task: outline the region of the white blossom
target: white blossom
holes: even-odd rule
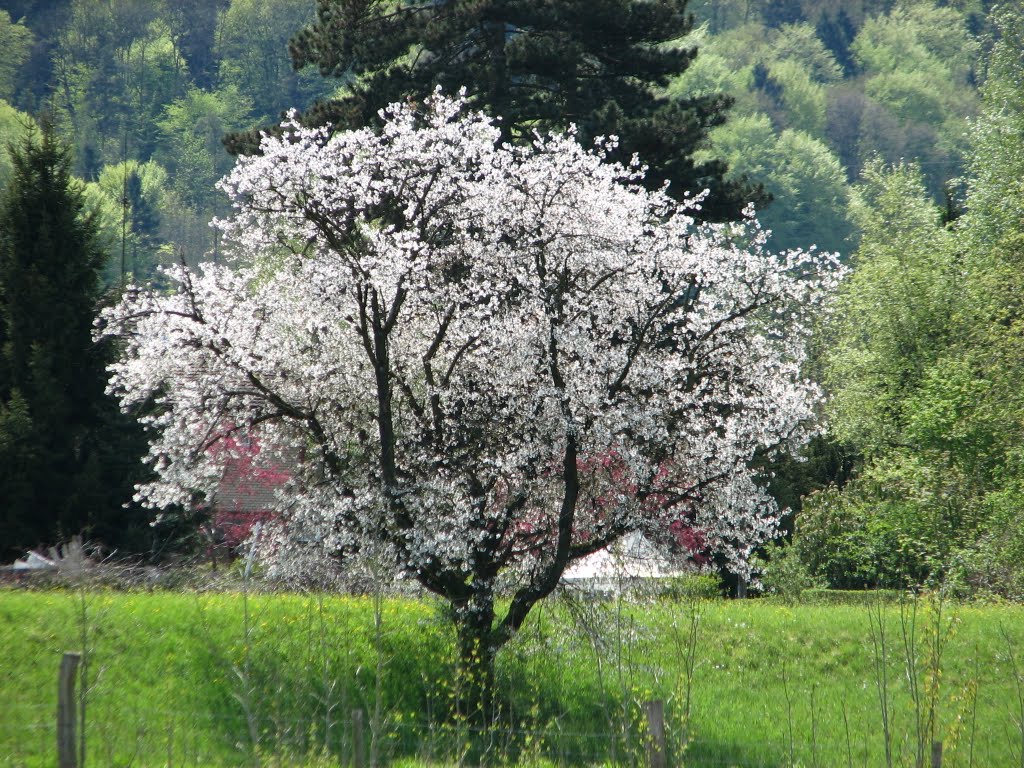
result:
[[[778,511],[750,466],[755,453],[796,449],[813,434],[821,391],[800,375],[811,321],[841,276],[835,255],[800,251],[772,254],[753,216],[728,225],[698,225],[690,214],[700,199],[681,204],[638,184],[643,169],[603,162],[603,147],[586,150],[570,135],[539,136],[530,147],[499,146],[491,120],[438,93],[423,108],[394,104],[379,135],[365,129],[334,134],[286,122],[282,137],[264,136],[259,156],[242,158],[221,185],[234,201],[234,215],[216,223],[229,246],[230,264],[169,271],[179,290],[170,296],[137,289],[102,317],[104,333],[125,336],[124,354],[111,369],[110,389],[128,410],[155,401],[146,414],[155,479],[137,492],[155,510],[214,490],[219,474],[217,445],[227,434],[254,432],[296,456],[295,479],[280,495],[280,522],[264,547],[278,572],[302,572],[329,558],[349,556],[372,543],[404,572],[458,604],[508,578],[525,610],[551,589],[568,563],[633,530],[682,523],[741,572],[751,548],[775,536]]]

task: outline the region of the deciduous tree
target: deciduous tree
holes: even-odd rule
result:
[[[281,138],[265,137],[258,156],[241,158],[223,185],[236,204],[235,216],[220,223],[236,263],[175,273],[179,289],[170,296],[137,290],[105,316],[110,334],[125,334],[127,346],[110,383],[127,409],[156,397],[149,462],[158,475],[138,496],[155,509],[214,493],[226,452],[210,448],[248,434],[297,456],[293,484],[281,497],[281,523],[270,547],[275,571],[301,577],[327,559],[350,556],[366,547],[450,603],[458,633],[462,689],[474,719],[488,717],[495,655],[572,562],[639,528],[684,528],[742,572],[751,547],[774,536],[777,510],[748,465],[755,452],[792,449],[811,436],[819,389],[800,375],[809,320],[837,276],[834,257],[798,252],[770,254],[754,222],[697,226],[694,206],[642,188],[640,169],[603,162],[603,146],[588,152],[570,136],[554,135],[517,148],[498,143],[500,132],[484,115],[466,113],[461,102],[435,95],[421,113],[412,105],[392,105],[380,133],[369,129],[335,133],[287,124]],[[500,588],[512,596],[504,608],[494,602]]]
[[[294,31],[312,21],[314,4],[304,0],[232,0],[228,8],[220,15],[217,26],[217,52],[219,59],[219,79],[222,86],[233,86],[252,99],[255,121],[279,121],[283,112],[293,104],[310,102],[319,96],[328,94],[333,84],[320,78],[313,70],[294,71],[288,56],[288,42]]]
[[[16,76],[20,67],[28,60],[33,43],[33,36],[30,30],[20,23],[13,23],[9,13],[5,10],[0,10],[0,99],[10,99],[15,89]]]
[[[186,205],[197,211],[207,211],[214,207],[218,201],[216,182],[231,166],[231,158],[223,150],[220,140],[224,133],[244,124],[251,109],[251,102],[232,85],[214,92],[190,88],[185,95],[165,108],[163,117],[157,124],[165,137],[163,151],[156,155],[169,172],[171,187]]]
[[[952,224],[942,222],[942,211],[928,199],[920,170],[904,166],[885,172],[877,162],[868,166],[856,199],[864,237],[854,260],[856,269],[841,293],[833,327],[837,335],[824,357],[834,432],[865,454],[857,476],[839,493],[834,488],[810,498],[797,525],[798,543],[809,564],[840,585],[951,579],[964,586],[1014,597],[1024,595],[1024,575],[1020,566],[1022,508],[1020,502],[1024,402],[1020,396],[1024,209],[1020,202],[1024,123],[1020,84],[1024,78],[1024,30],[1018,14],[999,13],[993,18],[1000,35],[990,57],[982,117],[973,126],[966,213]]]
[[[836,157],[824,143],[800,130],[786,129],[777,135],[769,118],[762,114],[738,117],[712,132],[714,151],[726,159],[734,172],[762,184],[781,203],[770,207],[759,216],[762,224],[771,230],[776,241],[781,247],[818,247],[850,253],[853,224],[849,215],[850,193],[843,170]]]

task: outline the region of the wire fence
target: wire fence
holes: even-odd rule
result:
[[[1003,745],[956,743],[935,755],[934,745],[927,745],[923,763],[909,734],[895,737],[888,759],[878,740],[853,742],[848,734],[829,732],[786,734],[782,723],[779,738],[730,744],[703,737],[698,727],[693,734],[681,733],[678,724],[667,724],[661,745],[654,745],[647,722],[594,723],[592,730],[565,727],[559,721],[519,726],[501,724],[482,730],[463,723],[377,717],[365,710],[334,711],[315,718],[289,719],[269,713],[251,719],[245,713],[221,714],[198,711],[171,711],[156,704],[128,712],[98,705],[86,709],[85,758],[75,762],[75,768],[152,766],[194,768],[295,766],[299,768],[370,768],[488,764],[522,766],[625,766],[629,768],[668,768],[672,766],[754,768],[917,766],[923,768],[1020,766],[1020,753],[1012,744],[1022,736],[1010,726],[1003,730]],[[57,721],[52,709],[27,702],[6,702],[0,710],[7,736],[0,752],[1,768],[31,768],[60,765]]]
[[[209,721],[186,714],[140,719],[132,724],[130,738],[123,737],[123,723],[116,736],[100,725],[89,728],[87,766],[196,766],[259,765],[331,766],[444,765],[465,764],[471,748],[471,729],[427,724],[386,724],[378,734],[367,723],[361,739],[354,734],[351,723],[339,724],[329,733],[318,732],[315,724],[305,722],[275,723],[275,730],[263,732],[255,745],[242,733],[222,733],[220,743],[209,741]],[[490,761],[503,765],[650,766],[646,747],[639,738],[633,743],[618,733],[569,731],[557,728],[521,729],[505,727],[491,729],[483,738],[483,750]],[[684,745],[673,742],[667,751],[667,765],[773,768],[786,764],[786,745],[776,742],[747,743],[742,752],[696,738]],[[6,754],[0,755],[0,765],[15,768],[58,764],[55,722],[45,720],[20,726],[18,738]],[[320,738],[315,742],[309,737],[313,732]],[[362,755],[355,753],[361,744]]]
[[[671,623],[654,630],[618,603],[567,601],[563,612],[543,617],[507,648],[500,672],[500,721],[482,733],[454,715],[460,686],[443,641],[432,641],[444,616],[370,600],[358,620],[332,614],[313,597],[280,613],[278,600],[249,599],[245,613],[220,615],[232,601],[196,596],[187,611],[164,600],[137,600],[134,613],[113,611],[111,594],[82,592],[58,601],[66,624],[61,631],[26,631],[17,642],[45,648],[45,653],[0,654],[0,681],[25,681],[15,696],[0,700],[0,768],[64,767],[58,747],[56,684],[61,650],[80,639],[91,655],[76,701],[86,706],[79,719],[78,768],[116,766],[305,766],[378,766],[471,765],[483,755],[490,763],[523,766],[621,766],[657,768],[658,752],[667,766],[928,768],[934,737],[943,744],[938,764],[950,768],[1024,767],[1024,679],[1014,655],[1024,641],[1020,624],[989,623],[988,662],[980,663],[979,628],[943,659],[927,643],[946,642],[948,624],[890,608],[886,625],[865,607],[864,633],[829,642],[813,666],[800,667],[804,642],[791,621],[773,642],[747,643],[749,615],[724,616],[716,633],[704,630],[701,603],[672,605]],[[665,697],[664,746],[652,751],[652,728],[642,705],[653,697]],[[933,705],[943,722],[922,738],[921,721]],[[879,701],[883,694],[891,713],[883,724]],[[638,613],[661,611],[660,604],[642,603]],[[188,629],[172,634],[163,629],[168,621]],[[830,623],[815,630],[822,635],[835,631]]]

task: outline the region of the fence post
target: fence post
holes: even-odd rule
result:
[[[664,702],[659,700],[645,702],[643,706],[646,716],[648,731],[648,742],[647,747],[649,768],[667,768],[667,757],[664,714]]]
[[[931,768],[942,768],[943,754],[943,745],[941,741],[933,741],[931,747]]]
[[[59,768],[78,768],[76,733],[76,707],[75,686],[78,666],[82,655],[76,652],[65,652],[60,667],[58,683],[57,738],[58,764]]]
[[[354,768],[364,768],[365,764],[364,736],[363,725],[363,710],[357,709],[352,712],[353,743],[353,764]]]

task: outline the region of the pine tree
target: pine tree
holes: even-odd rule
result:
[[[846,78],[852,77],[856,72],[856,63],[851,49],[851,45],[858,32],[849,16],[841,6],[837,13],[833,16],[823,12],[819,18],[816,28],[817,36],[832,53],[838,63],[842,68]]]
[[[391,102],[422,99],[438,84],[451,93],[465,86],[475,105],[502,117],[503,139],[529,142],[534,130],[563,129],[574,123],[584,144],[598,136],[617,135],[621,143],[613,159],[628,161],[635,152],[649,165],[648,184],[655,188],[670,179],[675,196],[712,189],[702,214],[708,218],[733,217],[750,197],[764,194],[724,180],[725,165],[720,162],[694,163],[693,152],[704,145],[709,129],[722,123],[731,100],[722,95],[672,101],[658,92],[675,76],[686,70],[697,52],[676,42],[690,31],[693,17],[686,13],[686,0],[562,0],[540,3],[535,0],[414,0],[397,4],[388,0],[318,0],[317,19],[291,39],[290,52],[295,67],[317,66],[322,75],[347,80],[348,96],[314,105],[303,115],[303,122],[315,125],[332,124],[341,129],[376,124],[380,108]],[[254,151],[259,133],[229,135],[226,143],[233,152]]]
[[[770,28],[777,28],[789,24],[795,24],[805,19],[801,0],[772,0],[764,5],[761,14],[763,23]]]
[[[166,19],[194,83],[198,88],[213,89],[216,85],[217,64],[214,52],[217,22],[218,15],[224,12],[230,4],[227,0],[177,0],[166,5]]]
[[[117,546],[130,541],[129,522],[121,505],[130,498],[138,460],[138,431],[121,416],[104,392],[106,362],[110,351],[92,344],[92,329],[100,298],[100,270],[104,257],[98,241],[96,223],[84,213],[82,196],[70,174],[71,154],[60,142],[52,125],[45,125],[40,133],[32,132],[12,150],[13,175],[0,200],[0,498],[0,539],[4,556],[83,531]]]
[[[142,179],[136,167],[125,177],[124,190],[124,202],[127,206],[128,222],[133,236],[130,269],[136,280],[150,279],[154,277],[156,260],[154,256],[159,242],[160,211],[144,192]]]

